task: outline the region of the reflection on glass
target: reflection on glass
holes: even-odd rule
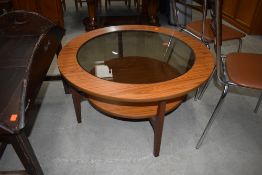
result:
[[[174,37],[154,32],[140,31],[125,31],[123,32],[116,32],[110,33],[96,37],[82,45],[78,52],[77,57],[79,63],[81,67],[95,76],[106,80],[123,83],[132,83],[136,84],[141,83],[155,83],[170,80],[183,74],[191,68],[194,62],[194,53],[188,45]]]

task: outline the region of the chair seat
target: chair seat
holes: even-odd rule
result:
[[[232,53],[227,55],[226,62],[226,67],[229,79],[233,82],[242,86],[259,89],[262,89],[262,54],[242,53]]]
[[[245,35],[245,34],[241,32],[223,24],[222,27],[222,41],[226,41],[230,40],[239,39],[246,36]],[[188,24],[187,24],[186,28],[196,35],[200,37],[201,37],[202,25],[202,20],[196,20],[198,21],[194,21]],[[209,43],[214,42],[214,38],[215,38],[214,34],[210,26],[211,26],[211,19],[206,19],[205,24],[205,32],[204,39],[209,42]]]

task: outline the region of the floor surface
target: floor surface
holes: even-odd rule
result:
[[[215,80],[210,84],[201,101],[194,101],[192,92],[187,100],[178,109],[166,116],[164,126],[160,156],[156,158],[152,155],[153,145],[153,131],[148,121],[132,122],[117,120],[106,116],[97,111],[86,102],[82,102],[82,123],[78,125],[75,115],[71,95],[64,95],[62,82],[44,82],[37,100],[37,104],[41,103],[36,122],[29,138],[45,174],[50,175],[123,175],[194,175],[262,175],[262,105],[256,115],[253,111],[259,95],[258,91],[247,89],[231,89],[219,114],[201,148],[197,150],[195,146],[221,94],[221,87]],[[79,12],[75,12],[73,1],[67,0],[67,10],[65,14],[65,27],[67,31],[62,43],[66,43],[73,37],[85,32],[81,21],[86,13],[86,6],[80,8]],[[0,170],[17,170],[23,168],[12,147],[8,146],[0,162]],[[246,36],[243,42],[243,51],[262,53],[262,36]],[[227,53],[236,50],[238,42],[233,41],[224,43],[223,52]],[[58,72],[55,61],[50,71],[52,74]],[[167,25],[166,18],[160,17],[162,26],[171,27]]]

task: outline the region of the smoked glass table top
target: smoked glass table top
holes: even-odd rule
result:
[[[148,31],[137,31],[131,30],[129,31],[122,31],[112,32],[98,36],[86,42],[78,49],[77,56],[77,60],[80,66],[86,71],[95,76],[105,80],[121,83],[137,84],[158,83],[176,78],[186,73],[191,68],[194,63],[195,55],[192,49],[185,43],[174,36],[166,35],[161,33]]]

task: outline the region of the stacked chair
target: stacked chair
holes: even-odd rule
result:
[[[223,38],[222,10],[222,0],[216,0],[214,4],[212,4],[211,8],[213,12],[213,20],[214,22],[209,25],[213,30],[215,37],[215,46],[217,66],[217,75],[219,82],[223,85],[223,89],[222,94],[217,105],[216,106],[214,111],[202,134],[196,146],[197,150],[201,145],[218,113],[220,108],[221,107],[230,87],[232,86],[237,87],[242,87],[255,89],[262,90],[262,54],[248,53],[242,53],[238,52],[230,53],[226,55],[221,55],[221,49]],[[262,93],[257,104],[255,111],[257,111],[261,102]]]
[[[211,5],[216,1],[214,0],[194,0],[192,4],[190,2],[189,4],[187,0],[171,0],[171,7],[173,7],[173,13],[175,16],[176,25],[180,28],[179,29],[189,34],[198,39],[202,42],[209,48],[211,43],[214,43],[215,37],[215,36],[211,27],[211,19],[207,17],[207,13],[209,10],[211,14],[212,17]],[[190,22],[189,23],[185,25],[181,25],[181,21],[179,21],[178,13],[185,13],[180,11],[177,5],[178,4],[180,4],[186,7],[186,8],[190,8],[199,12],[202,14],[202,18],[203,19]],[[224,24],[222,24],[222,41],[239,40],[238,53],[241,49],[242,43],[242,38],[246,36],[245,35],[244,33],[237,30]],[[202,96],[212,78],[216,71],[216,66],[211,76],[208,81],[204,84],[202,88],[198,89],[198,90],[195,96],[195,99],[200,99]]]

